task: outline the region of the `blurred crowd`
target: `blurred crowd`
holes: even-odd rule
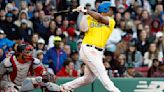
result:
[[[66,10],[71,10],[76,8],[80,5],[78,0],[0,0],[0,61],[2,62],[6,57],[7,53],[14,53],[18,44],[30,44],[34,47],[33,56],[39,59],[45,66],[51,68],[55,75],[61,77],[76,77],[84,75],[84,70],[85,64],[80,60],[79,53],[80,46],[84,35],[85,34],[79,31],[78,25],[80,22],[81,14],[77,12],[60,12]],[[111,0],[113,9],[114,9],[115,13],[113,17],[115,19],[116,23],[114,30],[109,39],[106,45],[103,62],[109,76],[110,77],[126,77],[130,78],[137,77],[164,77],[164,56],[163,58],[164,50],[164,0]],[[87,1],[89,2],[85,6],[85,8],[90,10],[97,11],[97,8],[100,3],[106,0],[96,0],[94,3],[96,8],[91,8],[91,2]]]

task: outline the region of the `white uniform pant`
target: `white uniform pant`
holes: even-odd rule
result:
[[[1,80],[0,83],[0,92],[20,92],[13,86],[16,86],[14,83],[7,81],[5,81]],[[17,86],[17,87],[18,87],[19,86]]]
[[[65,89],[74,89],[79,87],[82,86],[86,85],[93,82],[96,78],[97,77],[101,82],[106,89],[110,92],[110,91],[113,92],[120,92],[118,88],[115,87],[113,83],[109,78],[109,77],[106,72],[105,68],[102,61],[103,55],[103,51],[99,51],[94,47],[89,47],[84,44],[82,44],[81,47],[80,52],[80,56],[83,61],[86,65],[84,73],[84,76],[78,78],[72,81],[66,83],[62,85]]]

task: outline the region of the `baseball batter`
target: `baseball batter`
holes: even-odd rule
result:
[[[83,17],[80,24],[80,30],[84,32],[85,32],[85,34],[81,47],[80,52],[80,56],[84,63],[86,64],[84,76],[78,78],[70,82],[68,82],[60,86],[62,92],[72,92],[70,91],[81,86],[83,86],[93,82],[96,78],[98,78],[106,89],[110,92],[120,92],[120,90],[114,86],[113,82],[110,80],[105,70],[105,68],[102,62],[104,48],[107,41],[112,32],[115,25],[115,22],[113,18],[108,16],[112,16],[113,15],[113,11],[111,7],[111,3],[109,2],[104,2],[100,4],[98,8],[98,13],[93,11],[87,10],[80,6],[77,9],[78,12],[82,12],[82,13],[86,12],[88,15],[83,16]]]

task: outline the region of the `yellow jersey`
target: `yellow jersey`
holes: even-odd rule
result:
[[[88,44],[93,45],[100,48],[104,48],[108,39],[112,32],[114,28],[115,24],[115,22],[113,18],[109,18],[109,25],[106,25],[99,22],[92,17],[88,15],[86,18],[87,20],[88,29],[85,33],[84,40],[83,38],[82,44]]]

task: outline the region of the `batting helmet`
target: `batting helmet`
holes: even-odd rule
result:
[[[111,7],[111,2],[107,1],[106,2],[102,2],[98,7],[98,12],[100,13],[104,13],[109,12],[109,8]]]

